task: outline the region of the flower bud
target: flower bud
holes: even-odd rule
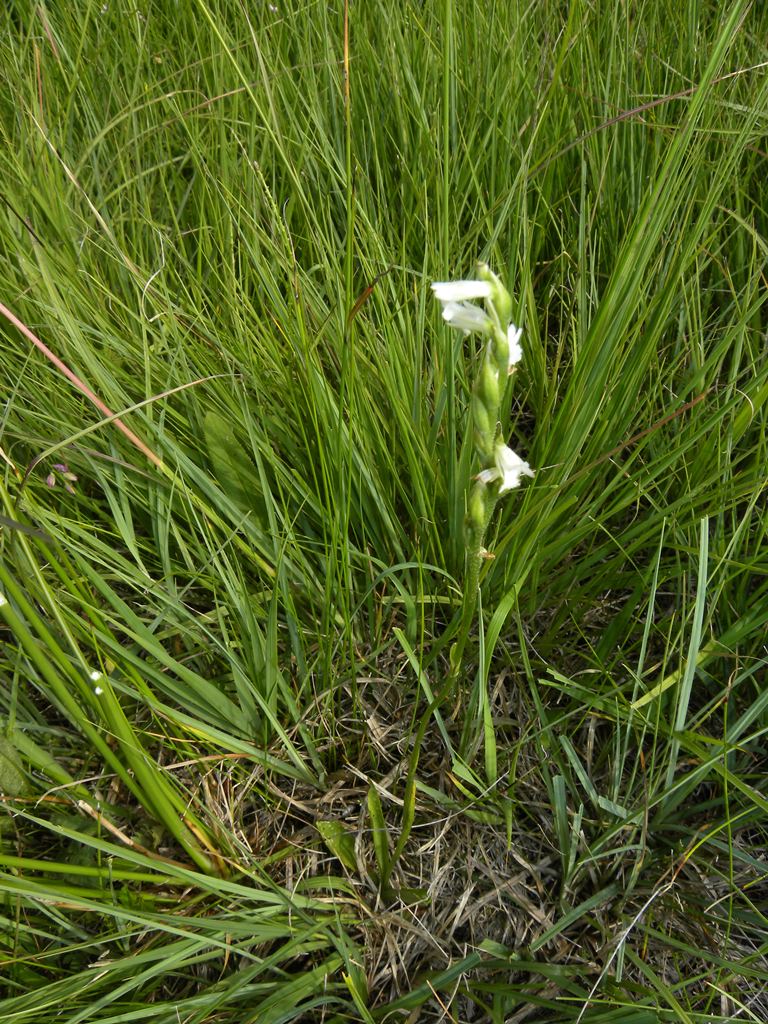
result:
[[[505,329],[511,318],[512,312],[512,301],[509,293],[497,275],[493,273],[487,265],[480,263],[478,267],[478,277],[483,281],[487,282],[491,287],[491,293],[489,301],[496,311],[500,325]]]
[[[480,483],[476,483],[472,488],[469,497],[467,517],[468,524],[472,530],[481,532],[485,529],[487,512],[486,503],[486,489],[484,485]]]
[[[488,452],[493,450],[495,420],[489,414],[481,395],[476,390],[472,397],[472,420],[475,430],[475,436],[485,438],[485,446]]]
[[[490,346],[483,359],[478,384],[479,392],[490,418],[496,421],[500,399],[499,372],[491,353]]]
[[[503,376],[505,382],[509,372],[510,348],[507,332],[498,328],[494,328],[490,349],[497,373]]]

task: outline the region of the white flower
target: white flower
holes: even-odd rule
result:
[[[522,350],[520,344],[520,340],[522,333],[522,328],[518,328],[512,323],[510,323],[507,330],[507,338],[509,346],[509,351],[508,372],[511,374],[515,365],[522,359]]]
[[[482,333],[488,333],[493,325],[490,318],[483,310],[469,302],[451,302],[444,303],[443,310],[443,318],[450,326],[467,332],[478,331]]]
[[[490,297],[492,290],[490,283],[477,280],[462,280],[450,282],[436,282],[431,285],[437,299],[444,303],[452,303]]]
[[[522,475],[533,477],[534,473],[527,462],[523,461],[519,456],[506,445],[497,445],[494,454],[495,466],[480,472],[477,476],[478,480],[486,484],[500,480],[499,494],[519,486]]]
[[[477,331],[487,334],[492,328],[492,322],[485,310],[467,300],[488,299],[492,293],[492,286],[489,282],[477,280],[460,280],[451,282],[435,282],[431,286],[436,297],[443,305],[443,318],[452,327],[469,332]]]

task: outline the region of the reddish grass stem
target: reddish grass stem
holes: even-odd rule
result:
[[[162,461],[136,434],[131,431],[87,385],[32,332],[18,317],[0,301],[0,313],[22,333],[38,350],[42,352],[51,363],[106,416],[112,418],[115,425],[128,439],[139,450],[158,468],[164,467]]]

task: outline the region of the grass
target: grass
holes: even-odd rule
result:
[[[0,557],[0,1016],[10,1024],[346,1021],[722,1022],[768,1018],[766,695],[768,601],[765,110],[768,15],[759,4],[605,5],[499,2],[231,3],[227,0],[61,5],[17,0],[2,11],[0,258],[3,270]],[[511,288],[525,356],[503,408],[504,437],[538,472],[499,506],[458,686],[447,688],[449,645],[462,609],[464,499],[473,471],[467,416],[477,340],[445,329],[428,283],[468,275],[482,257]]]

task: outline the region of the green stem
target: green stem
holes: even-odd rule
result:
[[[450,677],[454,686],[457,681],[467,640],[471,629],[478,600],[480,581],[480,571],[482,566],[485,537],[498,500],[498,492],[496,487],[486,488],[485,517],[482,526],[471,530],[465,565],[465,585],[463,595],[461,615],[457,638],[451,648],[450,659]]]
[[[355,215],[351,104],[349,33],[349,0],[345,0],[343,11],[343,75],[345,135],[346,232],[344,274],[345,280],[345,305],[344,314],[345,318],[349,315],[353,304],[354,215]]]
[[[450,259],[449,245],[450,233],[450,193],[452,122],[452,12],[453,0],[444,0],[443,14],[442,91],[442,162],[440,216],[440,260],[445,279],[449,277]],[[451,558],[455,557],[459,550],[455,540],[461,533],[461,496],[458,490],[457,469],[456,406],[456,391],[455,382],[456,370],[455,345],[452,332],[448,330],[445,353],[445,375],[448,453],[447,466],[447,480],[451,545]]]

